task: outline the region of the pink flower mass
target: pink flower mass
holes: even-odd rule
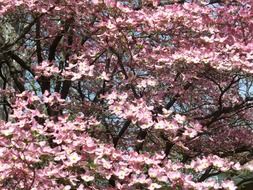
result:
[[[253,0],[247,0],[80,0],[0,0],[0,190],[92,190],[109,189],[136,190],[140,189],[157,190],[220,190],[253,189],[253,21]]]

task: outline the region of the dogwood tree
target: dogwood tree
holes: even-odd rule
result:
[[[252,180],[253,136],[252,127],[253,123],[253,91],[252,87],[253,59],[253,5],[251,0],[236,0],[232,1],[214,0],[206,1],[122,0],[0,0],[0,61],[1,109],[0,142],[0,189],[34,190],[57,189],[71,190],[96,189],[204,189],[224,189],[233,190]]]

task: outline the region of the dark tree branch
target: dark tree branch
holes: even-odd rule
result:
[[[82,91],[81,83],[82,82],[78,81],[78,85],[77,89],[82,101],[84,101],[85,96],[84,95]]]
[[[15,54],[11,51],[10,51],[6,53],[9,57],[16,61],[22,68],[28,71],[34,76],[35,76],[34,72],[31,70],[30,66],[27,65],[26,62],[17,55]]]
[[[167,110],[171,108],[180,96],[179,94],[176,94],[166,105],[165,107]],[[183,88],[185,91],[189,89],[191,87],[192,83],[191,84],[190,82],[186,84]]]
[[[222,88],[221,93],[219,97],[219,102],[218,100],[220,108],[221,109],[223,105],[222,106],[222,102],[223,104],[222,99],[224,95],[232,86],[234,84],[238,82],[239,82],[240,78],[239,77],[236,81],[235,78],[238,76],[234,76],[231,81],[229,85],[223,89]]]
[[[3,108],[5,116],[5,121],[8,121],[9,117],[7,106],[9,104],[8,101],[7,102],[5,95],[3,99],[3,105],[2,103],[3,107]],[[2,72],[2,64],[0,64],[0,77],[2,78],[3,82],[3,87],[1,88],[6,89],[7,85],[7,79]]]
[[[61,91],[61,98],[64,99],[66,98],[69,92],[69,90],[71,86],[71,81],[69,80],[64,80],[63,83]],[[68,46],[70,46],[71,48],[73,41],[73,31],[71,28],[70,33],[68,37]],[[69,57],[71,53],[71,49],[69,50],[68,50],[65,60],[65,67],[69,66],[68,65],[68,63]]]
[[[242,180],[238,183],[235,185],[238,187],[245,183],[252,181],[253,181],[253,177],[249,177],[251,178],[247,178]]]
[[[117,136],[113,138],[113,142],[115,149],[117,146],[118,142],[128,128],[131,123],[130,119],[129,121],[128,119],[124,124]]]
[[[40,39],[40,20],[38,19],[36,23],[36,52],[39,65],[43,60],[41,52],[42,52],[41,44]]]
[[[52,43],[49,48],[48,61],[51,62],[55,59],[55,56],[57,48],[60,42],[64,35],[68,30],[72,21],[73,21],[73,18],[69,18],[71,19],[66,20],[65,26],[63,31],[60,32],[54,39]],[[43,94],[46,90],[50,91],[50,78],[43,76],[41,76],[38,80],[41,86],[42,92]]]
[[[203,175],[198,179],[198,182],[202,182],[209,177],[211,176],[209,176],[211,171],[213,168],[213,166],[209,166],[205,171]]]
[[[144,142],[147,135],[147,129],[141,129],[140,127],[140,130],[137,136],[137,140],[141,142],[139,143],[135,146],[136,151],[139,153],[143,148]]]
[[[21,81],[20,77],[18,75],[19,72],[17,70],[13,65],[8,62],[7,61],[7,65],[9,69],[10,75],[12,78],[15,84],[15,85],[20,93],[24,91],[25,91],[25,87],[24,86],[23,81]]]

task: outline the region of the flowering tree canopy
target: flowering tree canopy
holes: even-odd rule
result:
[[[197,190],[220,189],[234,190],[253,180],[253,108],[253,0],[211,0],[207,1],[153,0],[0,0],[0,100],[1,104],[0,139],[0,188],[4,190],[67,190],[102,189],[167,189]]]

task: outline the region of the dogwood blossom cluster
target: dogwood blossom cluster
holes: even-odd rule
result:
[[[251,0],[219,1],[211,1],[117,0],[44,0],[0,0],[0,35],[0,122],[0,189],[62,190],[107,189],[178,189],[195,190],[221,189],[234,190],[244,185],[243,174],[252,174],[253,146],[252,118],[253,96],[252,62],[253,58],[253,24],[252,19],[253,5]]]
[[[23,93],[18,96],[16,103],[17,108],[14,111],[11,122],[1,122],[1,183],[4,189],[16,187],[23,188],[29,187],[33,189],[65,189],[70,188],[85,189],[90,186],[99,188],[102,181],[110,179],[113,176],[116,180],[116,187],[119,189],[129,189],[134,188],[141,184],[145,186],[149,189],[155,189],[163,187],[182,185],[185,189],[198,188],[212,188],[210,187],[233,189],[233,185],[227,186],[227,184],[211,181],[207,183],[198,183],[191,172],[183,172],[183,170],[192,169],[199,172],[212,165],[218,170],[225,171],[232,169],[240,170],[236,163],[230,162],[217,156],[205,158],[199,158],[188,165],[176,161],[164,160],[164,153],[157,153],[153,155],[147,153],[139,154],[133,151],[123,151],[113,148],[113,146],[104,144],[93,138],[88,135],[87,130],[88,126],[96,125],[95,121],[89,123],[83,116],[79,116],[72,120],[66,115],[59,116],[55,121],[43,114],[43,110],[34,109],[29,107],[36,104],[39,106],[45,101],[45,95],[39,97],[31,93]],[[39,119],[44,119],[44,122],[40,124]]]

